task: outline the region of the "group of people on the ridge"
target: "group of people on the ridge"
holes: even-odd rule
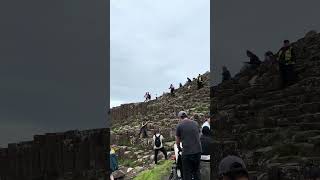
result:
[[[274,55],[272,51],[267,51],[264,55],[265,60],[263,61],[266,63],[274,64],[278,63],[279,67],[280,74],[283,82],[283,86],[291,85],[296,79],[296,74],[294,70],[294,66],[296,62],[296,55],[292,45],[291,45],[289,40],[284,40],[283,43],[283,47],[275,54]],[[247,62],[243,62],[246,63],[245,68],[255,69],[259,67],[262,63],[262,62],[257,55],[256,55],[252,52],[248,50],[247,49],[246,53],[249,59],[249,61]],[[222,83],[231,79],[231,75],[227,67],[223,66],[222,69]]]
[[[193,78],[193,80],[196,80],[197,84],[197,88],[198,90],[202,88],[204,85],[203,79],[201,75],[199,74],[197,78]],[[170,93],[173,97],[175,95],[175,91],[176,89],[174,85],[172,84],[171,83],[169,87]],[[144,96],[145,100],[144,102],[147,102],[151,100],[151,94],[148,92],[146,92]],[[187,78],[187,82],[185,83],[191,85],[189,84],[193,81],[188,77]],[[179,88],[182,88],[183,87],[182,83],[179,83]],[[188,89],[190,89],[190,86],[188,86]],[[159,97],[154,98],[157,100],[158,98]]]

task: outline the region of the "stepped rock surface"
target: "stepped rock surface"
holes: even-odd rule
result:
[[[270,180],[303,179],[307,169],[319,167],[320,161],[320,45],[320,35],[312,31],[303,38],[292,44],[297,54],[297,63],[295,69],[298,75],[297,81],[292,85],[285,88],[281,88],[281,81],[278,70],[278,66],[266,63],[264,63],[256,70],[246,70],[242,71],[231,80],[220,84],[211,88],[211,110],[214,114],[216,120],[213,125],[215,140],[213,155],[214,162],[212,169],[216,173],[218,162],[227,154],[236,154],[242,157],[245,161],[254,179]]]
[[[143,170],[154,167],[154,153],[152,143],[153,129],[160,129],[162,134],[165,138],[165,147],[168,152],[168,157],[174,153],[172,152],[175,138],[175,129],[178,122],[177,115],[178,112],[184,110],[192,117],[199,121],[199,125],[203,123],[204,116],[209,113],[210,100],[209,71],[201,76],[204,82],[204,87],[198,90],[196,81],[192,81],[177,89],[174,97],[169,93],[164,94],[156,100],[152,100],[148,102],[125,104],[111,109],[112,126],[111,135],[111,144],[117,145],[116,150],[120,158],[121,172],[117,172],[119,177],[123,177],[126,179],[130,179]],[[149,138],[140,138],[139,135],[141,124],[147,121],[151,121],[148,125],[148,134]],[[161,159],[163,156],[160,151],[159,158]],[[128,162],[121,163],[123,158]],[[128,167],[130,172],[128,173]]]
[[[9,144],[7,148],[0,148],[0,180],[103,180],[107,179],[107,151],[109,144],[109,129],[91,129],[93,130],[77,131],[78,130],[59,133],[48,133],[44,135],[35,135],[33,141]]]

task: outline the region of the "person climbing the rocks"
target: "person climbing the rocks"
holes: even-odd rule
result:
[[[169,88],[170,90],[171,95],[175,95],[174,94],[175,89],[172,83]]]
[[[182,83],[179,83],[179,87],[181,88],[183,86]]]
[[[249,175],[244,162],[242,159],[236,156],[228,156],[221,160],[218,168],[219,170],[219,180],[249,180]]]
[[[249,58],[250,58],[249,62],[244,62],[249,65],[249,68],[256,69],[261,63],[260,58],[259,60],[258,56],[251,52],[252,51],[247,50],[246,53]]]
[[[147,124],[151,121],[148,121],[144,123],[142,121],[142,123],[138,137],[139,135],[139,138],[142,133],[142,138],[148,138],[147,129]]]
[[[296,77],[295,73],[294,72],[294,66],[296,62],[295,52],[294,51],[292,45],[290,45],[290,41],[288,40],[284,40],[283,43],[284,43],[282,48],[280,49],[276,55],[277,59],[279,63],[279,68],[281,75],[284,87],[292,84]]]
[[[192,81],[188,76],[187,79],[187,83],[191,83]]]
[[[200,138],[201,145],[202,149],[201,157],[200,168],[201,180],[210,180],[210,170],[211,172],[210,163],[210,148],[213,143],[213,139],[210,132],[210,128],[208,126],[204,126],[202,129],[202,134]]]
[[[223,66],[222,69],[222,82],[223,82],[227,81],[231,79],[231,75],[229,71],[226,66]]]
[[[186,180],[199,180],[201,179],[200,174],[200,166],[201,152],[202,152],[199,133],[199,126],[197,122],[192,120],[188,119],[187,113],[181,110],[178,114],[180,121],[177,126],[176,129],[176,144],[180,144],[181,141],[182,143],[182,149],[178,145],[179,151],[182,151],[182,167],[183,179]]]
[[[203,80],[200,74],[199,74],[197,78],[197,88],[200,89],[203,87]]]
[[[160,134],[160,130],[158,129],[156,130],[155,131],[153,137],[154,154],[154,160],[156,165],[158,161],[158,154],[160,150],[164,155],[164,156],[167,161],[167,153],[164,147],[163,142],[164,137]]]
[[[118,162],[117,157],[115,153],[114,147],[110,146],[110,169],[111,171],[110,176],[110,180],[114,180],[113,172],[114,173],[117,169],[118,171]]]

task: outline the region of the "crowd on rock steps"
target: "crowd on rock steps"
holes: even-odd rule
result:
[[[280,73],[282,80],[283,87],[285,87],[294,83],[296,79],[297,75],[295,71],[294,72],[296,60],[296,55],[293,46],[291,45],[289,40],[284,40],[283,43],[283,47],[281,47],[279,51],[275,54],[274,55],[272,51],[267,51],[264,55],[264,59],[265,57],[264,63],[274,64],[278,63]],[[249,59],[248,63],[244,61],[245,65],[242,69],[254,69],[258,68],[261,64],[262,62],[257,55],[256,55],[252,52],[248,50],[247,49],[246,53]],[[231,75],[227,67],[223,66],[222,69],[222,83],[231,79]]]

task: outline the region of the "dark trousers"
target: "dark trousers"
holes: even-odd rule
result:
[[[197,153],[199,154],[183,155],[182,156],[182,166],[183,180],[201,180],[200,171],[200,163],[201,153]]]
[[[141,128],[138,136],[139,136],[139,138],[142,133],[142,138],[147,138],[148,137],[147,130],[144,128],[142,128],[142,130]]]
[[[160,150],[164,155],[166,160],[167,158],[167,153],[164,147],[163,147],[159,149],[155,149],[154,152],[154,156],[155,164],[157,164],[158,160],[158,154]]]
[[[279,67],[279,68],[281,75],[283,83],[283,86],[291,85],[294,81],[296,77],[294,70],[294,65],[289,65],[281,64],[280,62]]]

